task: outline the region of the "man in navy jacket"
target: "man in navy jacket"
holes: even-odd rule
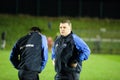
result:
[[[59,29],[60,31],[60,36],[58,36],[54,43],[52,50],[52,57],[53,63],[55,66],[55,70],[57,74],[55,76],[55,80],[79,80],[80,76],[80,74],[82,66],[82,61],[87,60],[90,54],[90,50],[88,46],[82,39],[72,32],[72,25],[70,21],[71,20],[65,20],[61,22],[60,23]]]
[[[18,74],[19,78],[19,80],[39,80],[39,76],[38,74],[42,72],[43,68],[44,69],[48,59],[48,52],[47,39],[45,35],[42,35],[40,32],[42,31],[38,28],[40,27],[33,27],[29,30],[31,31],[26,35],[22,37],[17,41],[12,50],[10,56],[10,60],[14,67],[19,70]]]

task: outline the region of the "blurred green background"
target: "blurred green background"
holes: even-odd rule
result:
[[[90,45],[91,52],[90,59],[89,57],[88,61],[83,62],[83,68],[81,74],[81,80],[120,80],[119,72],[120,68],[120,44],[120,20],[118,19],[109,19],[105,18],[105,19],[92,18],[86,17],[82,18],[64,17],[38,17],[26,15],[14,15],[0,14],[0,32],[1,34],[4,30],[6,33],[6,46],[4,50],[0,49],[0,80],[18,80],[17,74],[17,70],[15,70],[9,60],[10,52],[13,46],[18,39],[22,36],[28,33],[30,28],[33,26],[39,26],[41,29],[43,34],[47,36],[47,37],[51,36],[53,39],[54,40],[56,36],[59,31],[59,22],[64,19],[70,19],[72,23],[73,28],[73,32],[75,33],[85,40],[88,45],[89,47]],[[54,66],[52,65],[51,56],[51,51],[49,51],[49,57],[47,65],[45,69],[41,75],[40,73],[40,76],[41,80],[53,80],[54,78],[55,73],[54,70]],[[100,51],[96,51],[96,47],[97,35],[99,35],[101,41],[100,42]],[[51,23],[51,27],[48,27],[48,23]],[[1,39],[0,41],[1,43]]]
[[[105,53],[116,54],[120,54],[120,34],[120,20],[118,19],[107,19],[92,18],[86,17],[82,18],[64,17],[38,17],[26,15],[7,15],[0,14],[0,32],[1,34],[4,30],[6,33],[6,48],[4,48],[8,50],[11,49],[14,44],[18,38],[19,39],[22,36],[28,33],[30,28],[33,26],[39,26],[41,28],[43,35],[44,33],[47,37],[51,36],[53,39],[53,41],[55,37],[59,31],[59,22],[63,19],[70,19],[72,23],[73,28],[73,32],[75,33],[85,40],[86,42],[90,47],[93,53]],[[97,36],[101,37],[100,38],[100,44],[97,46],[96,40],[97,42]],[[100,46],[100,51],[96,51],[98,46],[98,49]],[[51,26],[49,28],[48,26],[49,22]]]

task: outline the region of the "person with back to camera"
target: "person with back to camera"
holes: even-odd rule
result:
[[[42,72],[43,68],[44,69],[48,59],[48,52],[47,39],[45,35],[41,34],[41,29],[40,31],[39,27],[33,27],[31,28],[29,33],[23,37],[20,38],[16,43],[13,48],[11,52],[10,59],[11,62],[15,68],[19,70],[18,74],[19,80],[39,80],[39,76],[38,74]]]
[[[65,20],[61,21],[59,26],[60,36],[58,36],[54,43],[53,47],[52,48],[52,57],[53,63],[55,67],[56,74],[55,76],[55,80],[79,80],[80,78],[80,74],[82,67],[82,61],[87,60],[90,54],[90,50],[88,46],[82,39],[72,32],[72,25],[70,21],[71,20]]]

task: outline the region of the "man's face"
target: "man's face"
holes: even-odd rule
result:
[[[71,32],[71,26],[67,24],[69,23],[60,23],[59,30],[60,30],[60,34],[63,36],[66,36],[70,34]]]

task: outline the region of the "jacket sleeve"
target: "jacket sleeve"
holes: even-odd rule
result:
[[[53,45],[52,48],[52,54],[51,58],[54,62],[56,55],[55,57],[55,52],[56,42],[60,37],[61,36],[57,36],[56,40],[55,40]]]
[[[86,43],[79,37],[77,35],[73,34],[73,37],[77,50],[78,48],[79,54],[78,58],[79,56],[79,60],[84,61],[82,60],[87,60],[89,56],[91,51],[90,50],[90,49]]]
[[[51,55],[52,60],[55,60],[55,55],[54,46],[53,44],[52,51],[52,57]]]
[[[41,69],[40,70],[42,71],[44,69],[48,59],[48,49],[47,40],[46,36],[42,35],[42,46],[43,56],[41,65]]]
[[[17,69],[18,66],[20,62],[19,57],[19,50],[17,46],[17,44],[15,44],[11,51],[10,58],[10,60],[13,66]]]

